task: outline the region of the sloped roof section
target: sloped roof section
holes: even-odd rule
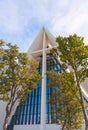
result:
[[[30,47],[28,51],[28,53],[31,53],[37,51],[42,50],[43,46],[43,36],[45,32],[46,38],[46,48],[49,46],[53,46],[51,47],[57,46],[56,40],[54,36],[44,27],[43,27],[39,33]]]

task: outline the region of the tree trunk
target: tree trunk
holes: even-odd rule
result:
[[[3,130],[7,130],[9,118],[9,114],[7,112],[6,115],[3,126]]]
[[[84,117],[85,123],[85,130],[88,130],[88,121],[85,109],[84,105],[83,100],[81,89],[80,87],[79,89],[81,101],[81,104]]]
[[[7,103],[6,110],[6,114],[3,126],[3,130],[7,130],[9,119],[12,109],[12,104],[10,107],[10,103],[11,102]]]
[[[65,119],[63,126],[62,124],[62,129],[60,130],[64,130],[64,128],[66,124],[66,120]]]
[[[8,125],[10,116],[14,105],[16,102],[18,98],[16,97],[14,100],[14,95],[16,94],[13,94],[13,97],[11,102],[7,103],[6,110],[6,114],[3,126],[3,130],[7,130]]]
[[[75,74],[77,85],[79,89],[80,99],[82,109],[85,122],[85,130],[88,130],[88,120],[85,109],[84,104],[84,102],[83,99],[84,101],[83,97],[80,84],[78,78],[78,76],[75,69]]]
[[[85,130],[88,130],[88,119],[87,122],[85,124]]]

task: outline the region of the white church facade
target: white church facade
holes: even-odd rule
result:
[[[56,39],[55,38],[47,29],[43,28],[42,28],[38,35],[30,47],[28,51],[28,53],[29,59],[33,59],[38,61],[39,62],[39,66],[38,69],[42,77],[43,77],[38,86],[29,96],[28,94],[27,102],[26,100],[25,104],[17,104],[17,105],[14,109],[9,123],[8,130],[60,130],[61,128],[59,125],[52,123],[52,117],[53,115],[56,116],[54,111],[52,111],[52,108],[48,101],[52,93],[56,91],[56,89],[54,88],[48,88],[49,80],[48,76],[45,75],[46,71],[48,71],[52,69],[59,73],[63,73],[63,69],[58,58],[57,60],[50,52],[51,49],[57,47]],[[1,100],[0,105],[0,130],[2,130],[3,123],[4,119],[5,111],[5,102],[4,104]],[[87,86],[88,88],[87,81],[83,84],[82,91],[84,96],[86,100],[88,100],[88,96],[87,91],[88,93]],[[56,105],[55,107],[57,107]]]

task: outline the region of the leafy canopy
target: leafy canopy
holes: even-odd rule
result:
[[[1,40],[0,43],[0,100],[6,101],[7,102],[6,109],[6,114],[3,126],[3,130],[7,130],[8,123],[9,123],[10,116],[15,105],[17,101],[20,102],[24,103],[24,102],[27,98],[28,94],[30,94],[33,89],[36,88],[38,83],[40,79],[40,76],[37,69],[38,69],[38,64],[34,61],[29,61],[28,57],[26,53],[20,53],[17,46],[10,43],[5,43],[5,42]]]
[[[58,46],[57,50],[53,51],[58,55],[59,55],[61,62],[62,60],[63,66],[68,67],[70,66],[73,70],[77,70],[78,75],[78,79],[80,82],[84,81],[87,76],[88,78],[88,45],[85,45],[84,40],[84,38],[82,37],[80,37],[75,34],[73,35],[68,36],[70,37],[64,37],[58,36],[56,40],[58,44]]]
[[[56,112],[56,117],[55,115],[51,116],[53,117],[53,122],[57,123],[62,125],[63,130],[65,129],[66,130],[76,130],[80,129],[81,130],[82,126],[82,111],[79,98],[79,94],[78,87],[75,85],[74,76],[72,72],[68,73],[64,72],[60,74],[57,73],[53,71],[49,71],[51,72],[47,72],[48,75],[50,79],[50,82],[49,86],[51,87],[53,87],[57,88],[57,92],[53,93],[52,96],[49,101],[52,106],[53,110],[52,111]],[[58,106],[56,107],[53,106]]]
[[[0,41],[0,97],[2,100],[10,102],[12,99],[14,103],[18,99],[22,101],[23,101],[27,98],[27,94],[31,92],[32,90],[33,89],[37,87],[37,84],[40,79],[40,76],[37,70],[39,64],[34,61],[29,61],[28,57],[26,53],[20,53],[17,46],[10,43],[6,43],[2,41]]]
[[[52,53],[58,57],[58,55],[60,59],[65,71],[68,67],[70,70],[71,73],[72,71],[74,79],[75,83],[75,84],[78,88],[77,87],[78,91],[79,99],[82,109],[83,114],[85,121],[86,130],[88,129],[88,120],[85,109],[85,106],[83,94],[81,88],[81,83],[85,81],[85,80],[88,76],[88,45],[85,45],[84,40],[84,38],[82,37],[80,37],[75,34],[73,35],[68,36],[70,37],[64,37],[58,36],[56,40],[58,44],[58,46],[55,50],[55,47],[52,51]],[[72,80],[69,77],[67,80],[68,82],[63,81],[65,82],[62,84],[66,83],[69,85],[68,83]],[[74,94],[75,96],[76,98],[76,94]],[[64,85],[68,86],[66,84]],[[67,87],[64,88],[67,89]],[[62,77],[61,79],[63,79]],[[77,106],[78,108],[78,105]]]

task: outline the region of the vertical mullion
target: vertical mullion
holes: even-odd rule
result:
[[[28,115],[27,116],[28,109],[28,105],[29,97],[27,97],[26,109],[25,112],[26,110],[25,115],[25,124],[27,124],[27,121],[28,117],[27,119]],[[28,94],[28,96],[29,96],[29,95]]]
[[[35,89],[33,92],[33,99],[32,106],[33,104],[32,113],[32,124],[34,124],[34,116],[35,104]]]
[[[31,107],[32,97],[32,93],[30,96],[30,100],[29,111],[29,117],[28,124],[30,124],[31,116]]]

